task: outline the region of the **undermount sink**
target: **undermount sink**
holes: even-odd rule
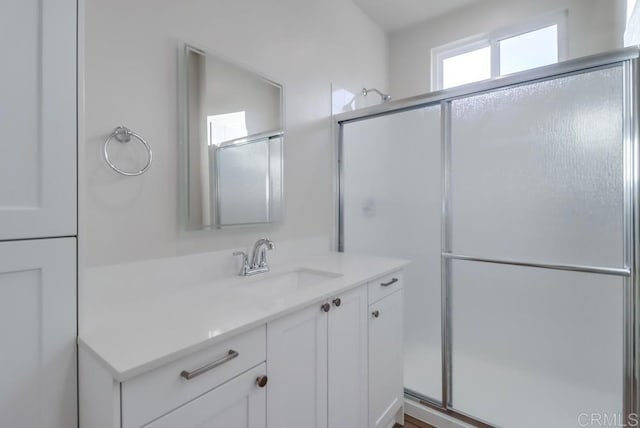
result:
[[[310,288],[342,276],[342,274],[305,268],[301,268],[290,272],[274,274],[267,273],[264,277],[242,286],[247,292],[262,297],[270,297],[274,298]]]

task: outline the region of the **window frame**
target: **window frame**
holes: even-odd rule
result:
[[[558,49],[558,63],[568,58],[567,26],[568,16],[568,11],[564,9],[539,16],[533,19],[489,33],[485,33],[469,37],[439,46],[431,49],[431,87],[432,91],[443,89],[443,60],[483,48],[490,47],[491,59],[491,67],[490,74],[492,79],[501,76],[500,69],[500,41],[552,26],[557,25]]]

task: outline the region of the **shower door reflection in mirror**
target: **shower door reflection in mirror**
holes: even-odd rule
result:
[[[281,219],[283,146],[282,86],[225,60],[185,44],[181,50],[182,96],[181,116],[183,125],[183,137],[182,154],[184,169],[182,186],[184,222],[188,229],[202,229],[270,223]]]

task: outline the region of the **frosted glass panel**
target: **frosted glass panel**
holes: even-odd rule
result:
[[[509,38],[500,41],[500,74],[504,75],[555,63],[558,62],[558,26],[555,25]]]
[[[621,416],[622,409],[623,362],[623,281],[620,277],[459,261],[453,261],[451,272],[453,399],[454,408],[499,426],[512,428],[577,427],[580,413],[595,413]]]
[[[442,88],[445,89],[452,87],[487,79],[491,78],[491,47],[487,47],[475,50],[444,59],[442,63]]]
[[[623,262],[623,172],[622,99],[622,73],[621,66],[465,98],[452,102],[451,188],[451,250],[460,254],[590,265],[621,267]]]
[[[440,106],[436,106],[345,124],[343,136],[344,222],[344,252],[405,258],[415,261],[405,270],[405,387],[437,400],[441,400],[440,274],[440,224],[441,202],[440,177],[441,165]]]
[[[239,145],[231,145],[213,149],[216,154],[218,225],[222,226],[244,224],[267,223],[279,220],[280,216],[282,195],[282,137],[273,137]]]

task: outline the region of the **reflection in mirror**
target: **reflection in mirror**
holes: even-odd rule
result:
[[[218,148],[216,153],[217,189],[217,217],[221,225],[268,223],[278,221],[281,205],[281,195],[282,139],[279,135],[244,143],[227,145]]]
[[[283,131],[282,108],[282,86],[224,60],[206,53],[191,46],[185,45],[182,58],[182,67],[184,74],[184,86],[183,115],[185,147],[186,179],[183,186],[187,228],[193,229],[220,228],[218,227],[271,223],[279,220],[282,206],[282,141]]]

